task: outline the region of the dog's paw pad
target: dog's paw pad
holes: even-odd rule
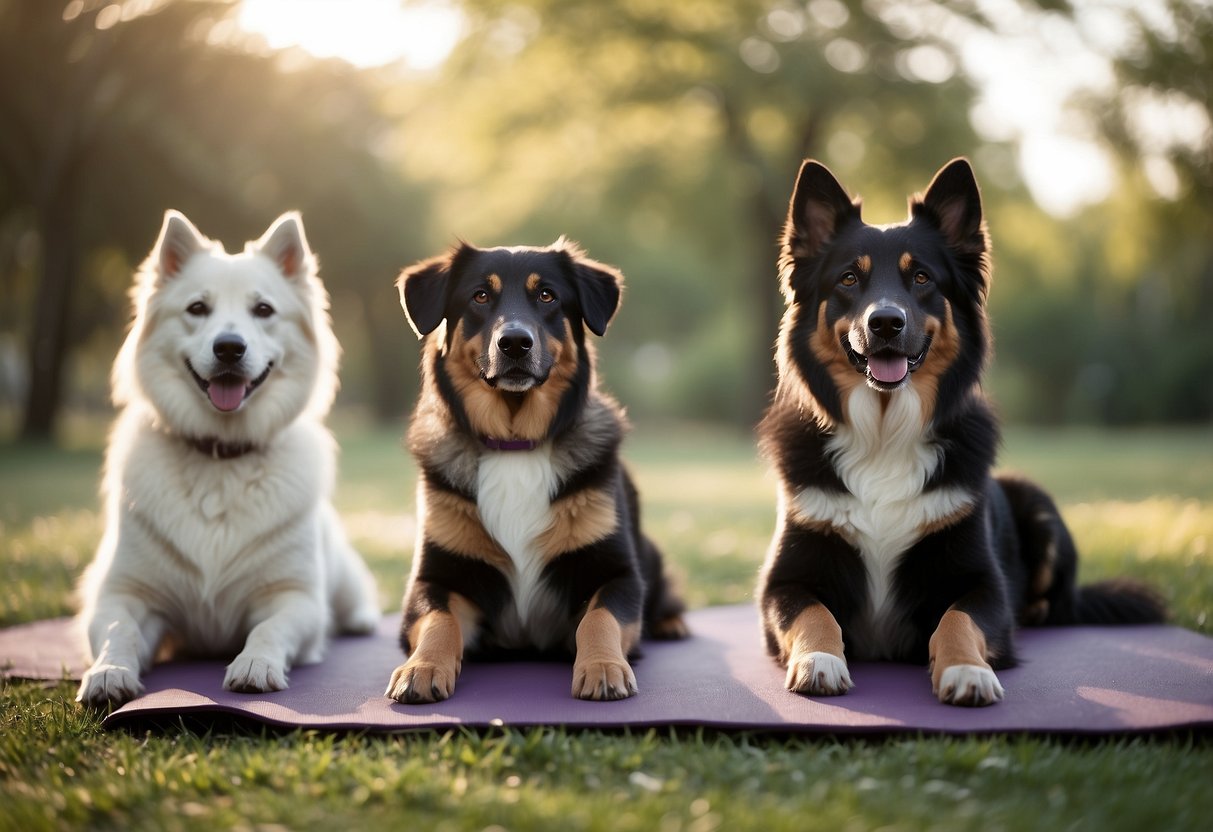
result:
[[[827,652],[812,652],[796,656],[789,662],[785,684],[788,689],[794,692],[812,695],[842,695],[854,686],[845,660]]]
[[[410,660],[396,668],[392,675],[384,695],[398,702],[408,704],[421,704],[441,701],[449,698],[453,694],[459,671],[459,663],[449,663],[443,664],[422,660]]]
[[[108,704],[120,705],[140,695],[144,689],[137,672],[129,667],[110,664],[95,664],[83,676],[76,698],[78,702],[91,707],[103,707]]]
[[[236,692],[255,693],[281,690],[287,687],[287,668],[280,663],[258,656],[241,653],[227,668],[223,685],[226,690]]]
[[[572,695],[578,699],[599,700],[616,700],[628,698],[636,694],[638,690],[634,674],[629,664],[621,660],[590,660],[575,663],[572,690]]]
[[[974,665],[953,665],[943,670],[936,693],[940,702],[946,704],[976,707],[990,705],[1002,699],[1005,692],[991,668]]]

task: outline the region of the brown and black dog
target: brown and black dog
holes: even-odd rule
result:
[[[909,221],[893,226],[870,226],[860,219],[860,209],[824,165],[804,162],[790,204],[780,260],[780,280],[788,305],[778,338],[778,392],[760,427],[762,446],[780,474],[780,517],[759,587],[767,648],[786,669],[789,690],[816,695],[844,694],[852,685],[845,657],[930,663],[933,689],[942,703],[987,706],[1004,695],[993,669],[1014,665],[1013,629],[1016,624],[1122,623],[1159,621],[1165,613],[1153,593],[1128,581],[1076,587],[1077,554],[1059,511],[1047,494],[1027,481],[990,476],[1000,434],[980,384],[991,342],[985,307],[991,276],[989,245],[978,188],[968,162],[957,158],[939,171],[923,195],[911,198]]]
[[[637,493],[618,456],[626,425],[620,407],[596,387],[594,351],[585,330],[601,337],[618,306],[622,279],[619,271],[590,259],[563,238],[552,246],[480,249],[467,244],[405,270],[396,283],[410,324],[422,339],[422,388],[408,433],[409,448],[419,464],[418,535],[400,637],[408,658],[392,675],[385,695],[405,704],[440,701],[452,695],[465,653],[496,657],[559,653],[574,657],[572,694],[583,699],[621,699],[638,692],[629,658],[642,636],[677,638],[686,635],[681,604],[668,587],[658,549],[640,532]]]

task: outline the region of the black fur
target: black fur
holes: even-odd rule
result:
[[[803,164],[790,205],[779,264],[782,288],[788,303],[778,345],[779,386],[759,430],[761,445],[779,474],[787,508],[761,577],[759,589],[768,650],[783,659],[780,638],[807,607],[821,602],[841,626],[847,657],[926,662],[931,636],[950,607],[968,613],[985,638],[992,667],[1013,665],[1015,624],[1132,623],[1163,620],[1163,606],[1149,590],[1124,582],[1076,588],[1076,550],[1054,502],[1030,482],[990,476],[1000,436],[997,421],[979,386],[991,343],[985,308],[991,277],[988,241],[978,189],[967,161],[955,160],[939,172],[924,196],[912,198],[907,223],[878,229],[862,222],[859,200],[852,201],[827,169],[812,160]],[[893,558],[888,599],[879,622],[874,620],[868,564],[857,535],[830,506],[855,506],[842,461],[842,437],[858,434],[848,409],[862,397],[878,397],[883,443],[894,431],[887,421],[898,396],[918,395],[924,413],[912,439],[935,463],[924,466],[922,488],[908,499],[923,507],[952,494],[965,505],[925,524]],[[814,517],[795,505],[827,506]]]
[[[467,654],[482,659],[573,655],[577,628],[593,598],[623,625],[639,624],[644,635],[664,635],[659,626],[680,615],[683,607],[667,583],[658,549],[641,533],[636,491],[618,455],[625,427],[621,409],[596,386],[593,349],[584,332],[602,335],[619,304],[621,274],[586,257],[577,247],[562,240],[551,247],[478,249],[463,242],[450,253],[405,270],[398,282],[403,306],[417,334],[425,339],[422,362],[423,386],[409,432],[409,446],[420,466],[419,496],[446,494],[477,505],[477,469],[484,453],[518,453],[485,450],[480,440],[493,432],[477,422],[466,395],[497,397],[515,414],[546,385],[565,385],[548,419],[529,440],[548,444],[559,479],[550,503],[593,491],[612,495],[617,522],[613,532],[584,546],[556,554],[545,563],[540,579],[546,606],[542,611],[518,610],[511,581],[512,564],[489,560],[488,553],[457,553],[441,546],[424,527],[405,599],[400,638],[406,652],[414,623],[431,611],[448,611],[452,592],[471,602],[480,622]],[[486,351],[512,321],[535,335],[535,351],[543,337],[565,341],[565,350],[576,353],[575,366],[567,373],[538,361],[529,369],[538,383],[522,393],[498,387],[488,362],[481,362],[480,378],[469,386],[465,368],[459,368],[459,339],[486,338]],[[533,642],[517,619],[542,614],[547,644]],[[479,523],[474,511],[466,522]]]

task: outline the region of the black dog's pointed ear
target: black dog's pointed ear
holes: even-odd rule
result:
[[[595,335],[602,336],[619,305],[621,294],[623,277],[621,272],[613,267],[588,258],[576,243],[561,237],[551,248],[563,253],[569,260],[578,296],[582,317],[586,325]]]
[[[788,254],[800,258],[812,258],[849,222],[860,218],[861,202],[851,199],[835,177],[823,164],[811,159],[802,163],[790,203],[785,229],[784,244]]]
[[[422,261],[402,271],[396,282],[402,307],[411,326],[420,339],[436,329],[445,317],[448,285],[453,255],[449,253]]]
[[[988,237],[983,218],[980,192],[972,168],[965,158],[956,158],[939,170],[933,178],[924,195],[911,200],[911,215],[916,216],[926,214],[942,232],[951,246],[957,250],[969,254],[979,254],[988,250]]]

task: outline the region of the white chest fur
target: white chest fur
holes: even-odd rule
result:
[[[882,410],[879,394],[867,388],[856,389],[846,401],[848,424],[839,428],[826,447],[847,490],[846,495],[809,486],[793,496],[792,510],[805,521],[827,522],[861,553],[868,574],[871,622],[882,630],[887,622],[892,574],[902,554],[921,537],[928,526],[961,510],[974,499],[968,491],[947,487],[924,493],[925,484],[940,462],[939,452],[925,433],[920,399],[911,386],[896,393]]]
[[[536,619],[537,607],[544,605],[541,578],[545,562],[534,544],[535,538],[551,525],[551,499],[559,484],[552,464],[550,443],[529,451],[485,451],[479,464],[477,499],[479,513],[486,530],[510,557],[514,567],[512,585],[516,609],[524,628]]]

